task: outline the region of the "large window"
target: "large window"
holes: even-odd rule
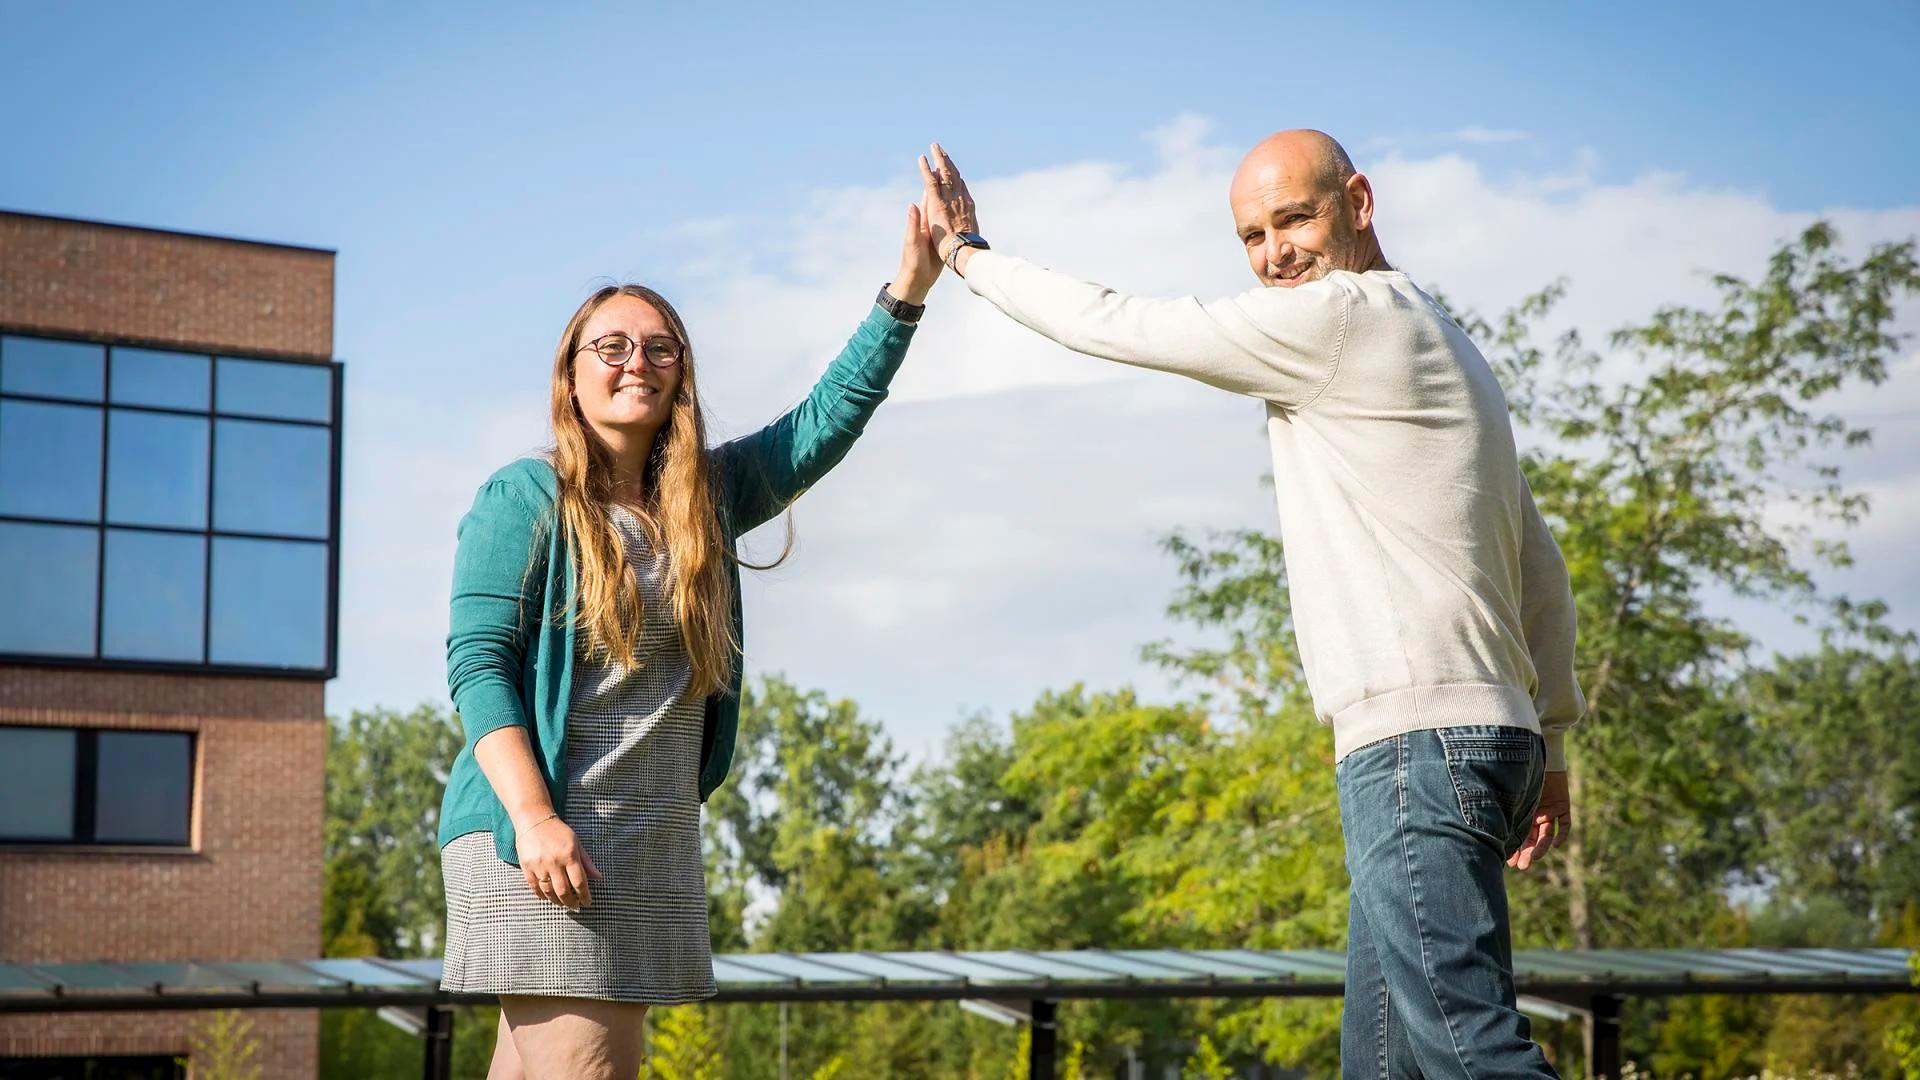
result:
[[[0,333],[0,598],[0,659],[138,667],[191,668],[332,674],[335,654],[340,365],[181,352]]]
[[[186,732],[0,726],[0,844],[105,844],[184,846],[188,844],[193,774],[193,734]]]

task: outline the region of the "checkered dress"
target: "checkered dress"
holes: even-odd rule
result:
[[[519,869],[498,859],[490,832],[469,832],[451,841],[441,850],[448,916],[442,988],[452,991],[566,996],[669,1005],[715,995],[700,829],[699,777],[704,701],[688,694],[690,664],[667,610],[666,558],[653,553],[644,531],[629,511],[615,506],[612,516],[622,533],[647,617],[634,668],[585,657],[585,634],[579,634],[566,730],[567,812],[564,816],[604,877],[589,881],[594,903],[576,912],[534,896]]]

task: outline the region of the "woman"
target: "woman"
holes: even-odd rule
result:
[[[654,291],[632,285],[599,289],[579,307],[562,334],[552,373],[553,450],[543,459],[516,460],[485,482],[459,528],[448,642],[449,684],[467,739],[449,774],[438,829],[449,916],[442,988],[499,995],[502,1010],[490,1078],[633,1078],[640,1068],[645,1008],[713,996],[699,805],[728,775],[738,715],[741,625],[735,538],[773,517],[843,457],[885,395],[941,266],[917,208],[910,208],[899,272],[806,401],[759,432],[708,450],[688,336],[678,313]]]

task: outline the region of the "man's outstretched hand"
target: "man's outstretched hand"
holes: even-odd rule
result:
[[[943,259],[951,257],[954,268],[962,274],[971,249],[962,247],[955,255],[953,235],[962,232],[979,232],[975,203],[952,160],[937,142],[931,145],[930,154],[921,156],[918,163],[923,182],[922,209],[930,237]]]
[[[1548,772],[1545,776],[1542,792],[1528,836],[1514,855],[1507,860],[1508,865],[1524,871],[1553,848],[1566,844],[1572,835],[1571,810],[1566,772]]]

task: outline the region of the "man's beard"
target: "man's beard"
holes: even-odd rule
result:
[[[1268,266],[1267,277],[1271,285],[1282,287],[1293,287],[1322,279],[1333,269],[1326,259],[1318,255],[1302,257],[1297,255],[1284,268]],[[1297,275],[1290,273],[1298,269]]]
[[[1269,265],[1266,277],[1273,287],[1295,287],[1322,279],[1337,270],[1363,271],[1364,267],[1358,265],[1359,244],[1357,235],[1338,237],[1325,253],[1297,254],[1284,269],[1292,270],[1304,262],[1306,267],[1295,277],[1286,277],[1282,268]]]

